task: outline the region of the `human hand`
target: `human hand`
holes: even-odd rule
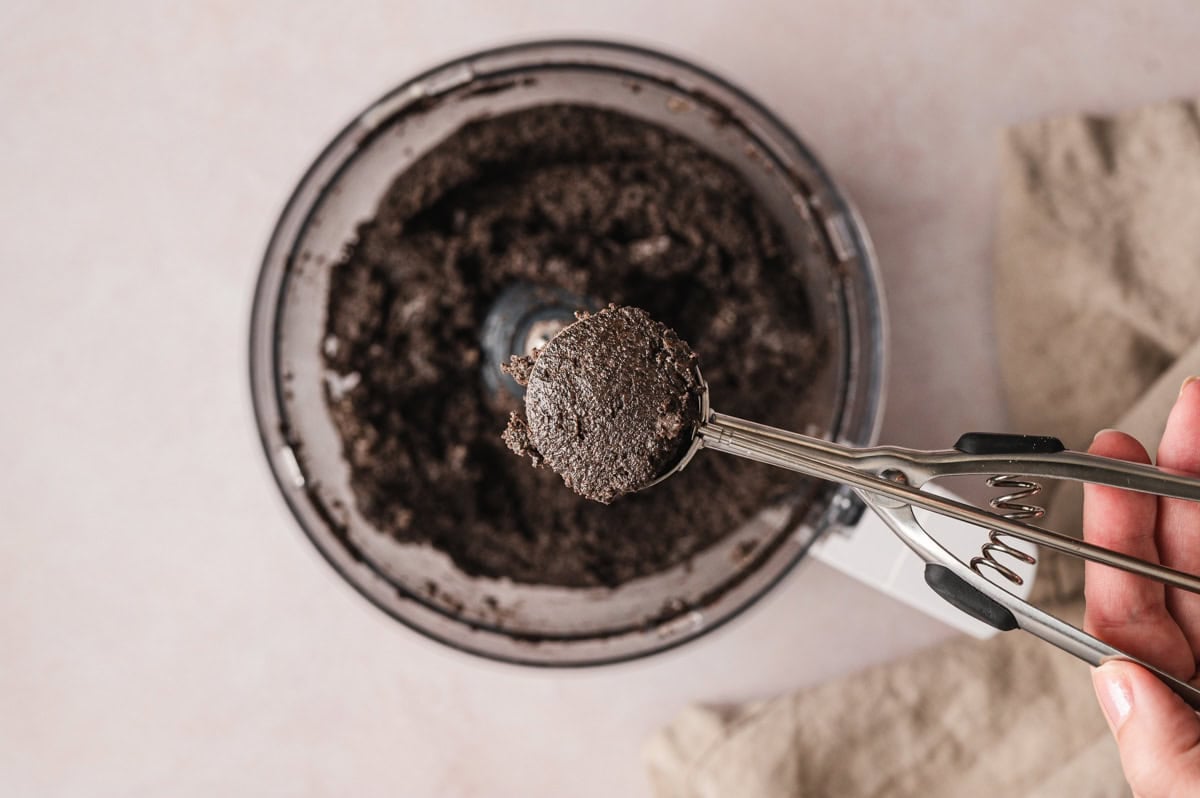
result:
[[[1110,662],[1094,670],[1093,679],[1099,701],[1118,743],[1123,770],[1135,794],[1142,797],[1200,795],[1200,717],[1147,670],[1130,662]],[[1091,562],[1086,564],[1085,599],[1085,629],[1094,636],[1185,681],[1198,685],[1197,662],[1200,657],[1200,596]],[[1085,486],[1083,529],[1086,541],[1194,574],[1200,574],[1200,503],[1169,499],[1091,484]],[[1192,377],[1183,387],[1168,420],[1158,451],[1157,463],[1161,466],[1200,475],[1200,381]],[[1089,449],[1090,453],[1149,464],[1148,454],[1135,439],[1118,431],[1106,430],[1098,434]]]

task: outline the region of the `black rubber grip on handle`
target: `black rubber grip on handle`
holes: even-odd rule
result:
[[[927,584],[946,601],[970,616],[1001,631],[1006,631],[1018,628],[1017,622],[1011,611],[976,589],[945,566],[929,562],[924,569],[924,577]]]
[[[970,432],[962,435],[954,445],[954,449],[967,454],[1009,454],[1054,453],[1064,451],[1067,447],[1056,437],[1014,434]]]

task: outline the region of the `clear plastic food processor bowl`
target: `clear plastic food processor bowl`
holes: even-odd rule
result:
[[[853,209],[800,139],[760,104],[721,79],[678,59],[641,49],[599,42],[551,41],[491,50],[450,62],[409,81],[367,108],[328,145],[298,184],[279,221],[265,255],[254,304],[250,358],[253,399],[263,445],[276,481],[305,533],[334,568],[365,597],[400,622],[452,647],[496,659],[527,664],[565,666],[603,663],[644,656],[694,639],[748,608],[798,562],[815,539],[855,510],[846,490],[822,483],[799,526],[786,508],[766,508],[750,523],[759,544],[751,558],[738,549],[748,530],[736,530],[683,565],[614,588],[566,589],[467,576],[445,555],[425,545],[401,544],[374,529],[356,510],[340,439],[326,407],[326,376],[321,353],[331,268],[398,174],[469,120],[540,104],[571,103],[604,107],[677,131],[729,163],[756,190],[797,252],[819,239],[825,258],[808,258],[807,295],[812,314],[831,343],[829,366],[813,377],[812,391],[825,409],[808,432],[859,446],[873,443],[881,407],[886,338],[879,282],[868,237]]]

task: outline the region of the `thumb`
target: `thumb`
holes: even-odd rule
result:
[[[1123,769],[1133,791],[1143,798],[1172,795],[1200,795],[1200,716],[1146,669],[1128,661],[1110,661],[1093,671],[1093,680],[1099,702],[1118,744]]]

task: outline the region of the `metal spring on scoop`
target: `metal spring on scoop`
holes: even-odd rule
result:
[[[1039,483],[1011,475],[996,475],[987,480],[988,487],[1012,489],[1009,493],[993,498],[989,505],[1000,512],[1004,518],[1012,520],[1036,520],[1042,518],[1046,512],[1043,507],[1025,503],[1027,499],[1041,492],[1043,486]],[[1023,584],[1024,579],[1011,568],[995,559],[997,554],[1006,555],[1022,563],[1032,565],[1037,562],[1035,557],[1004,542],[1002,531],[989,530],[989,541],[982,546],[980,555],[973,558],[969,564],[970,568],[982,577],[982,567],[990,568],[1010,582],[1019,585]]]

